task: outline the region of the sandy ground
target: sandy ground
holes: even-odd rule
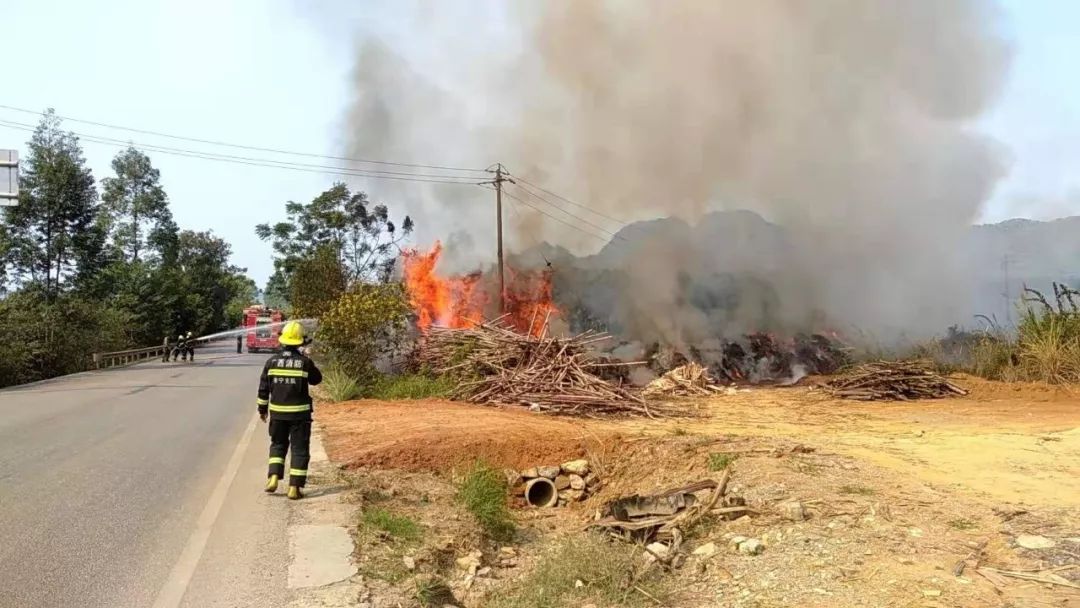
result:
[[[988,543],[983,565],[1006,570],[1052,571],[1077,585],[1080,580],[1080,394],[1036,385],[999,384],[964,377],[971,394],[965,398],[907,403],[864,403],[834,400],[809,387],[755,388],[694,403],[698,416],[689,419],[592,421],[541,416],[514,408],[488,408],[435,400],[391,403],[371,401],[322,406],[319,415],[326,429],[329,457],[353,469],[427,471],[436,477],[478,457],[503,467],[524,468],[584,456],[605,468],[608,485],[596,498],[570,509],[545,534],[520,548],[525,556],[559,533],[574,534],[602,502],[628,493],[653,491],[716,475],[708,466],[711,453],[735,454],[733,487],[758,513],[737,522],[721,522],[694,542],[712,541],[723,547],[732,533],[760,538],[768,545],[764,554],[752,557],[723,553],[707,563],[692,563],[672,575],[679,588],[672,606],[1080,606],[1080,592],[1067,586],[997,578],[974,569],[954,577],[954,565],[982,541]],[[791,523],[779,515],[778,505],[791,499],[805,502],[812,517]],[[1027,550],[1017,544],[1023,534],[1047,536],[1055,543],[1054,549]],[[491,585],[518,574],[494,570]],[[471,597],[466,606],[483,606],[483,597]]]

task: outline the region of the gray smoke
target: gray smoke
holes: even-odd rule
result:
[[[805,0],[623,1],[554,0],[518,3],[503,11],[497,3],[476,3],[474,14],[440,15],[441,4],[423,4],[413,27],[417,37],[394,42],[363,38],[354,73],[356,97],[348,115],[349,152],[357,156],[430,160],[467,166],[486,166],[500,160],[517,175],[610,216],[628,221],[675,215],[694,227],[707,210],[751,209],[783,229],[785,248],[761,255],[737,234],[720,242],[694,242],[670,233],[627,230],[607,248],[627,275],[620,283],[619,322],[641,338],[693,342],[716,330],[708,315],[684,301],[679,274],[703,281],[720,271],[754,275],[767,283],[777,302],[767,317],[787,325],[810,326],[823,318],[893,337],[900,331],[936,331],[968,314],[972,304],[961,242],[1004,169],[1001,151],[969,125],[994,100],[1008,67],[1009,49],[997,32],[997,8],[985,0]],[[455,186],[403,184],[382,197],[407,204],[428,238],[464,228],[483,252],[491,231],[491,193]],[[545,241],[579,252],[596,251],[597,241],[516,202],[509,245],[519,251]],[[744,305],[723,320],[733,328],[761,322],[763,311]],[[565,209],[613,232],[619,224],[566,204]],[[408,60],[402,49],[421,40],[428,50]],[[549,212],[593,233],[598,230],[544,206]],[[518,186],[508,191],[540,207]],[[489,31],[479,29],[486,21],[501,24]]]

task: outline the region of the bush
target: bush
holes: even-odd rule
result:
[[[403,288],[396,284],[362,284],[340,297],[329,309],[321,319],[316,337],[332,363],[337,365],[363,386],[373,385],[377,377],[375,364],[379,357],[392,355],[398,352],[403,338],[409,306]]]
[[[378,379],[364,394],[371,398],[388,400],[417,399],[447,397],[457,384],[454,379],[444,376],[432,376],[424,374],[406,374],[393,376],[384,376]]]
[[[4,357],[0,357],[0,387],[21,384],[91,369],[93,353],[122,350],[131,346],[128,330],[130,317],[123,312],[68,294],[57,295],[51,302],[46,301],[43,293],[35,290],[28,290],[12,294],[0,301],[0,329],[6,337]]]
[[[489,537],[497,541],[507,541],[512,539],[516,529],[507,502],[508,489],[506,479],[501,472],[481,462],[477,462],[465,476],[458,488],[458,498],[473,515]]]
[[[738,458],[738,454],[720,453],[710,453],[708,459],[708,467],[711,472],[718,472],[726,469]]]
[[[1022,317],[1018,328],[1019,338],[1019,364],[1023,374],[1028,378],[1055,384],[1080,382],[1080,314],[1048,310],[1040,314],[1029,308]]]
[[[360,396],[362,392],[360,384],[353,377],[336,365],[332,365],[324,374],[323,381],[321,385],[331,400],[334,403],[355,399]]]

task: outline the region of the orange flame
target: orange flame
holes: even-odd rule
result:
[[[434,324],[455,328],[468,327],[483,321],[483,310],[485,303],[482,291],[477,289],[481,276],[478,272],[460,277],[442,278],[434,272],[442,250],[441,242],[436,242],[432,249],[425,253],[415,249],[402,252],[404,281],[409,294],[411,303],[418,317],[418,325],[423,330]]]
[[[497,316],[498,294],[488,293],[479,271],[461,276],[441,277],[434,271],[442,251],[441,243],[436,242],[430,251],[408,250],[402,253],[404,281],[420,328],[425,329],[433,325],[456,328],[473,326],[483,321],[486,313],[489,318]],[[557,314],[552,295],[552,273],[550,269],[542,272],[516,272],[508,269],[506,292],[507,323],[519,331],[540,335],[549,316]],[[490,290],[496,292],[497,286]]]

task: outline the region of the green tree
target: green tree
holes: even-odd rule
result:
[[[84,266],[95,264],[101,253],[101,235],[95,224],[98,202],[98,196],[93,176],[84,159],[78,140],[72,133],[62,131],[60,121],[51,109],[45,114],[28,144],[28,154],[23,164],[18,205],[4,209],[8,238],[5,259],[6,265],[19,283],[38,283],[43,286],[46,300],[54,298],[64,283]]]
[[[202,333],[228,329],[226,308],[240,292],[252,286],[242,278],[246,270],[230,264],[231,246],[211,232],[198,232],[186,230],[179,233],[177,265],[183,277],[180,283],[181,296],[176,315],[176,326],[181,329]]]
[[[114,157],[111,165],[117,176],[103,179],[102,210],[102,223],[111,240],[112,246],[119,250],[126,261],[137,262],[148,249],[164,256],[174,246],[177,230],[168,206],[168,199],[159,182],[160,174],[145,154],[130,147]]]
[[[291,282],[298,264],[313,257],[320,248],[328,247],[335,251],[345,275],[346,285],[351,286],[359,283],[384,282],[388,280],[398,253],[398,244],[413,231],[413,222],[407,215],[399,227],[390,220],[386,205],[372,205],[364,192],[352,193],[344,183],[337,183],[307,204],[290,201],[286,204],[287,220],[274,224],[261,224],[256,227],[256,234],[263,240],[271,242],[275,252],[276,285],[267,285],[267,291],[279,290],[282,284],[290,286],[284,293],[291,292]]]
[[[342,296],[346,289],[346,273],[336,252],[332,247],[324,246],[315,251],[310,257],[299,261],[296,266],[291,284],[290,299],[294,315],[307,318],[319,318],[328,310],[330,306]]]

